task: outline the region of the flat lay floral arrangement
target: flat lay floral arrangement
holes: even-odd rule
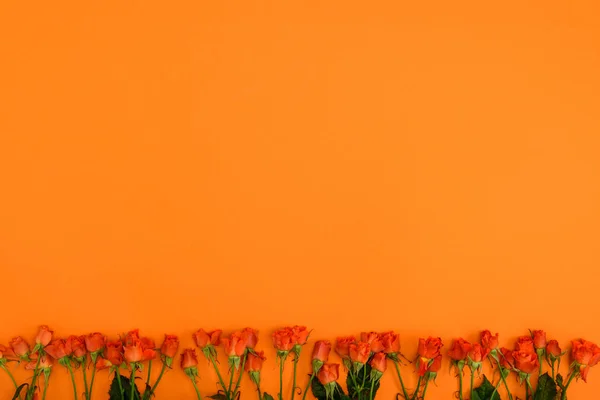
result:
[[[244,393],[245,398],[257,396],[261,400],[304,400],[311,395],[318,400],[374,400],[388,366],[398,381],[400,391],[395,400],[424,400],[429,390],[443,390],[434,386],[444,356],[450,359],[453,373],[457,379],[457,387],[448,392],[447,398],[463,400],[501,400],[501,395],[507,400],[566,400],[570,386],[577,380],[587,381],[589,370],[600,361],[600,346],[582,339],[573,340],[569,349],[563,351],[556,340],[547,340],[545,331],[532,330],[529,335],[520,337],[512,348],[500,347],[498,335],[486,330],[481,333],[479,343],[470,343],[461,338],[453,340],[448,350],[442,351],[443,343],[439,337],[419,338],[416,359],[410,361],[400,352],[400,336],[393,332],[362,332],[359,337],[339,337],[334,343],[324,340],[313,342],[311,355],[312,373],[301,381],[297,375],[298,364],[311,332],[304,326],[286,327],[273,332],[272,339],[279,370],[279,392],[273,395],[263,391],[261,385],[261,371],[266,358],[258,348],[258,333],[249,327],[224,336],[221,330],[207,331],[200,329],[192,336],[198,348],[179,349],[178,336],[167,334],[159,347],[153,339],[141,336],[137,329],[112,339],[100,333],[59,338],[46,326],[41,326],[32,345],[20,336],[12,339],[7,347],[0,344],[0,367],[8,374],[14,385],[13,400],[45,400],[50,385],[52,373],[57,368],[64,368],[71,378],[74,399],[91,400],[97,374],[106,369],[111,376],[109,400],[148,400],[161,397],[161,392],[157,390],[167,371],[177,369],[188,377],[198,399],[240,400],[242,379],[246,376],[256,388],[255,393]],[[200,393],[197,383],[199,356],[214,368],[218,380],[216,393]],[[418,379],[415,388],[405,386],[400,366],[404,364],[412,364]],[[19,366],[31,371],[31,378],[26,382],[16,382],[11,371]],[[283,368],[293,368],[291,391],[284,393]],[[483,376],[479,385],[474,383],[486,361],[493,366],[493,377]],[[518,379],[522,390],[518,393],[511,393],[508,379]],[[570,362],[568,375],[563,377],[558,371],[562,360]],[[328,362],[331,349],[342,359],[342,364]],[[152,381],[151,369],[160,361],[160,374]],[[346,372],[345,382],[339,383],[342,367]],[[219,353],[226,358],[227,363],[220,366]],[[536,388],[532,386],[531,375],[537,375]],[[83,385],[77,383],[76,374],[81,374]]]

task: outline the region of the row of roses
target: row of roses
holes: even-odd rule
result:
[[[109,340],[100,333],[56,339],[48,326],[41,326],[32,349],[22,337],[13,338],[7,347],[0,345],[0,367],[8,373],[15,387],[15,398],[28,400],[45,399],[53,367],[56,362],[67,369],[71,377],[74,399],[80,398],[74,372],[81,370],[84,385],[82,393],[86,400],[90,400],[97,371],[107,369],[114,375],[111,386],[110,399],[148,400],[153,396],[166,371],[170,369],[179,350],[179,341],[176,335],[167,335],[159,348],[151,338],[141,337],[138,330],[133,330],[114,340]],[[459,388],[457,398],[464,400],[463,377],[465,366],[470,370],[469,400],[499,400],[498,387],[503,384],[510,400],[514,400],[506,380],[512,372],[525,387],[525,399],[566,399],[568,388],[574,379],[580,378],[586,381],[590,368],[600,362],[600,347],[582,339],[572,341],[570,375],[565,379],[556,372],[564,354],[556,340],[547,341],[545,332],[536,329],[529,335],[518,338],[513,349],[499,346],[499,335],[486,330],[482,332],[478,343],[470,343],[461,338],[454,340],[447,354],[457,372]],[[399,335],[393,332],[363,332],[358,339],[353,336],[337,338],[334,350],[341,358],[348,373],[346,381],[347,395],[338,381],[340,376],[340,364],[328,363],[332,344],[326,340],[315,341],[312,354],[312,372],[304,389],[300,391],[304,400],[310,388],[318,400],[373,400],[376,394],[389,361],[394,365],[402,392],[400,396],[407,400],[425,399],[430,382],[434,381],[441,366],[443,345],[441,339],[433,337],[419,339],[415,363],[418,380],[414,391],[407,388],[402,377],[400,365],[405,362],[412,363],[401,354]],[[240,394],[241,381],[245,370],[255,386],[260,400],[273,400],[272,396],[262,391],[260,375],[265,356],[263,351],[257,351],[258,335],[256,329],[246,328],[223,338],[221,329],[210,332],[200,329],[192,336],[200,352],[215,369],[220,390],[209,397],[218,400],[237,400]],[[310,332],[304,326],[293,326],[274,331],[272,338],[280,368],[278,400],[284,400],[283,385],[283,372],[286,361],[291,356],[293,367],[293,383],[289,399],[294,400],[297,390],[297,367],[303,347],[307,344]],[[195,348],[184,349],[180,359],[180,366],[191,381],[199,400],[201,396],[196,382],[198,375],[198,356]],[[474,374],[479,373],[486,358],[500,374],[496,383],[491,382],[484,376],[484,384],[474,388]],[[9,367],[11,360],[24,365],[26,369],[33,370],[31,381],[19,385],[15,380]],[[221,347],[228,361],[227,374],[223,374],[218,366],[217,347]],[[161,360],[162,367],[156,380],[151,380],[152,361]],[[147,367],[144,391],[140,393],[136,380]],[[535,373],[539,374],[537,391],[532,387],[530,376]],[[543,373],[544,360],[552,373]]]

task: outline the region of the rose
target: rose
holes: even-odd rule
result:
[[[45,348],[45,352],[54,358],[59,360],[72,354],[72,350],[70,346],[62,339],[53,339]]]
[[[296,341],[295,335],[292,329],[288,328],[283,328],[274,332],[272,335],[273,344],[276,350],[283,353],[288,352],[292,349]]]
[[[458,338],[452,342],[451,349],[447,352],[450,358],[455,361],[461,361],[465,360],[468,354],[472,350],[472,345],[468,342],[462,338]]]
[[[480,344],[476,343],[472,345],[472,347],[468,354],[468,356],[471,362],[475,364],[480,364],[487,355],[487,349],[483,348]]]
[[[200,328],[193,336],[194,339],[198,347],[203,348],[208,345],[216,346],[220,344],[220,338],[223,331],[218,329],[211,332],[207,332]]]
[[[339,356],[343,358],[347,358],[349,355],[349,346],[352,344],[356,343],[356,338],[352,336],[347,336],[349,337],[338,337],[336,341],[335,351]]]
[[[418,351],[419,356],[429,359],[432,359],[436,357],[440,354],[440,350],[443,345],[440,338],[429,337],[428,339],[419,338]]]
[[[54,363],[53,359],[50,355],[44,354],[41,357],[38,365],[38,361],[39,353],[31,353],[31,361],[25,365],[25,370],[33,370],[37,368],[44,369],[48,369],[52,367]]]
[[[511,353],[514,359],[514,364],[515,368],[521,372],[526,374],[530,374],[536,371],[539,367],[539,362],[537,357],[535,353],[524,351],[518,350]]]
[[[391,331],[380,334],[380,338],[382,343],[383,352],[387,354],[395,354],[399,352],[400,348],[399,335]]]
[[[166,334],[163,342],[160,349],[161,354],[170,359],[174,358],[177,352],[179,345],[179,340],[176,335],[172,335]]]
[[[139,340],[140,339],[139,334],[139,329],[135,329],[128,332],[125,337],[124,346],[129,346],[133,344],[135,340]]]
[[[118,366],[122,364],[124,359],[123,352],[123,344],[120,340],[113,341],[107,341],[106,346],[104,357],[113,365]]]
[[[533,330],[532,333],[533,337],[534,347],[536,349],[545,349],[547,343],[546,334],[543,330]]]
[[[533,341],[531,337],[529,336],[522,336],[518,338],[518,339],[515,350],[525,352],[531,353],[535,353],[535,349]]]
[[[141,340],[137,339],[132,339],[131,343],[124,346],[124,357],[127,362],[132,363],[141,362],[143,358],[144,354],[144,349],[143,349]]]
[[[154,341],[150,338],[146,337],[141,337],[140,340],[143,353],[142,357],[142,361],[147,361],[152,360],[156,358],[156,346]]]
[[[441,354],[436,357],[433,360],[429,365],[427,372],[432,373],[437,373],[441,368],[442,355]]]
[[[79,358],[86,356],[85,337],[81,336],[70,335],[66,341],[66,345],[70,348],[74,357]]]
[[[249,353],[246,361],[245,368],[246,372],[258,372],[262,370],[263,362],[267,359],[264,355],[264,350],[259,352]]]
[[[22,358],[26,358],[30,350],[29,346],[25,340],[21,337],[19,336],[14,338],[8,343],[13,351],[17,357]]]
[[[308,337],[310,333],[305,326],[295,326],[291,328],[293,333],[293,338],[294,344],[301,345],[302,345],[306,344]]]
[[[0,345],[0,363],[1,365],[1,360],[17,360],[18,358],[17,356],[11,348],[8,348],[2,345]]]
[[[356,363],[363,364],[367,362],[369,358],[371,351],[369,343],[365,342],[360,342],[356,343],[349,344],[349,354],[350,360]]]
[[[225,354],[229,357],[241,357],[245,353],[246,349],[246,344],[242,337],[241,332],[235,332],[228,338],[224,338],[220,341],[225,351]]]
[[[315,342],[312,355],[312,359],[313,361],[317,360],[323,362],[323,363],[327,362],[331,349],[331,345],[330,341],[326,340],[321,340],[316,342]]]
[[[561,356],[562,351],[557,340],[549,340],[546,346],[546,352],[550,357],[555,359]]]
[[[98,357],[98,359],[96,363],[96,368],[97,370],[101,370],[109,368],[113,366],[113,364],[108,360],[102,357]]]
[[[89,353],[97,353],[101,351],[105,346],[105,341],[106,339],[104,335],[98,332],[95,332],[90,334],[85,337],[85,342],[86,348]]]
[[[511,370],[514,368],[515,361],[511,350],[503,347],[500,351],[500,363],[502,367],[502,368],[506,369]]]
[[[194,349],[185,349],[183,353],[181,355],[181,368],[185,370],[190,368],[194,368],[197,367],[198,363],[197,357]]]
[[[491,350],[489,351],[496,349],[499,343],[499,334],[492,335],[490,331],[489,330],[485,330],[481,332],[481,345],[486,349]]]
[[[329,363],[325,363],[322,367],[317,376],[322,385],[326,385],[336,381],[339,377],[339,364]]]
[[[257,331],[251,328],[244,328],[241,333],[241,337],[244,342],[246,347],[250,349],[254,349],[258,341],[258,338]]]
[[[387,359],[385,354],[381,352],[379,352],[374,355],[369,364],[372,368],[373,369],[380,372],[380,373],[384,373],[386,371],[387,365]]]
[[[593,343],[582,339],[572,341],[571,357],[575,363],[576,362],[579,367],[579,373],[584,381],[587,382],[587,377],[590,368],[596,365],[600,360],[600,347]]]
[[[37,345],[44,347],[49,344],[52,339],[53,331],[51,331],[47,325],[42,325],[39,329],[38,333],[35,340]]]
[[[382,342],[381,337],[378,333],[374,332],[362,332],[360,341],[369,343],[371,347],[371,351],[375,353],[380,352],[384,350],[384,347]]]

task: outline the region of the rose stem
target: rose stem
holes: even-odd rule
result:
[[[562,391],[561,396],[561,400],[565,400],[567,399],[566,394],[567,394],[567,390],[572,380],[575,376],[575,375],[574,371],[571,371],[571,374],[567,382],[567,383]]]
[[[213,365],[217,375],[220,383],[225,393],[226,400],[229,400],[229,394],[227,390],[223,379],[212,353],[209,353],[209,359]]]
[[[4,370],[5,370],[8,375],[13,383],[16,389],[18,389],[18,385],[14,377],[10,371],[4,364],[0,364],[0,367]]]
[[[471,367],[470,386],[470,399],[473,399],[474,380],[474,371]]]
[[[398,363],[396,360],[393,360],[397,373],[405,399],[408,399],[409,397],[404,384],[403,381]]]
[[[291,400],[293,400],[295,396],[296,389],[297,367],[299,359],[299,352],[295,354],[295,357],[293,361],[293,384],[292,391]]]
[[[96,370],[96,357],[93,352],[90,356],[91,357],[93,366],[92,367],[92,374],[90,382],[89,390],[88,395],[88,400],[91,400],[93,387],[94,382],[95,378]]]
[[[71,377],[73,387],[74,395],[74,400],[78,400],[78,396],[75,379],[70,360],[67,360],[66,365]]]
[[[309,389],[311,388],[311,385],[315,375],[314,376],[314,371],[310,376],[309,380],[304,391],[303,395],[302,400],[305,400],[307,394]]]
[[[156,381],[152,387],[151,386],[150,392],[148,398],[149,398],[153,395],[165,372],[167,367],[166,363],[163,363],[163,365],[161,369],[161,371]]]
[[[197,395],[197,399],[200,400],[201,400],[201,396],[195,380],[196,379],[191,378],[193,385],[195,389]]]
[[[131,365],[132,370],[130,380],[131,391],[130,392],[130,399],[133,400],[135,399],[135,386],[136,388],[135,380],[136,364],[134,363],[129,364]]]
[[[243,376],[243,372],[244,370],[247,357],[247,348],[244,353],[236,384],[233,394],[232,399],[234,399],[240,386],[241,380]]]
[[[425,384],[423,392],[421,399],[424,400],[425,398],[425,397],[427,390],[429,382],[430,379],[428,379]]]
[[[124,400],[124,390],[122,386],[121,379],[121,377],[119,367],[117,367],[115,371],[116,378],[117,380],[121,395],[121,400]]]

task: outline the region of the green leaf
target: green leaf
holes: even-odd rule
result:
[[[29,387],[29,384],[27,383],[23,383],[17,388],[15,393],[13,397],[12,396],[12,400],[20,399],[20,395],[22,390],[26,387]]]
[[[557,386],[553,379],[546,373],[539,378],[536,391],[534,395],[534,400],[554,400],[557,394]]]
[[[361,397],[369,397],[371,385],[373,381],[371,375],[371,366],[367,363],[361,368],[353,379],[350,370],[346,380],[348,390],[348,394],[351,399],[355,399],[359,398],[359,391],[361,391]],[[373,397],[375,397],[380,385],[380,381],[379,380],[374,383]],[[356,380],[356,385],[354,383]],[[362,391],[360,390],[362,386]]]
[[[123,388],[124,394],[124,400],[136,400],[141,398],[141,396],[137,386],[135,388],[134,399],[131,399],[131,386],[129,378],[125,377],[126,376],[121,375],[121,384]],[[116,375],[112,380],[111,385],[109,391],[109,400],[121,400],[121,394],[118,382]]]
[[[273,396],[272,396],[269,394],[265,392],[263,394],[263,400],[274,400]]]
[[[556,382],[559,387],[563,390],[564,390],[563,378],[561,374],[559,372],[556,377]]]
[[[208,397],[215,400],[225,400],[228,398],[222,393],[218,393],[210,396],[206,396]]]
[[[313,396],[319,400],[327,400],[327,397],[325,388],[318,379],[313,379],[311,386],[311,391],[312,389]],[[333,400],[351,400],[344,392],[342,387],[336,381],[336,389],[333,396]]]
[[[495,391],[495,387],[488,379],[484,374],[483,381],[480,386],[474,389],[473,398],[472,400],[500,400],[499,392]]]

